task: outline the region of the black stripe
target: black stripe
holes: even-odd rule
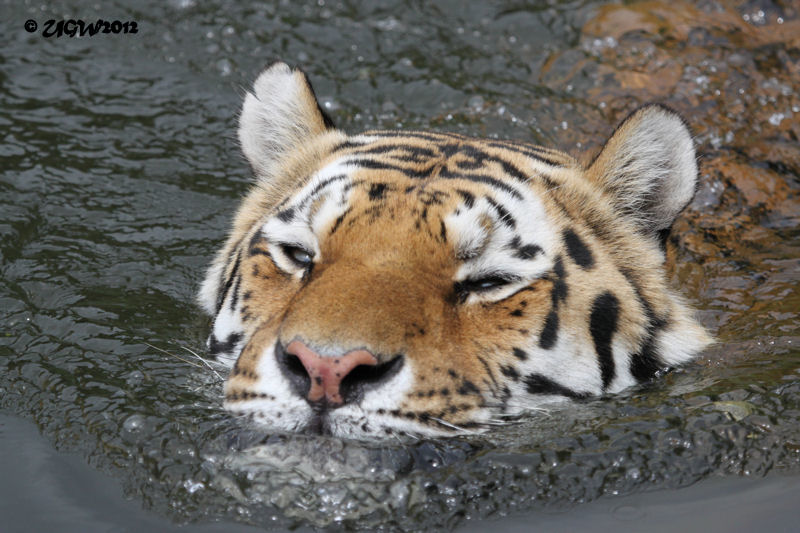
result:
[[[553,270],[553,286],[551,292],[551,309],[546,318],[544,326],[539,339],[539,346],[544,349],[549,349],[553,347],[557,339],[559,324],[558,308],[561,302],[565,301],[568,293],[568,287],[565,280],[566,275],[561,256],[556,258]]]
[[[390,138],[392,137],[401,138],[412,138],[439,142],[450,139],[455,139],[464,140],[469,138],[462,135],[446,132],[430,132],[411,130],[404,130],[400,131],[394,130],[374,130],[365,132],[358,136]]]
[[[239,271],[241,259],[240,249],[236,251],[236,258],[231,273],[223,284],[223,288],[218,295],[216,306],[216,315],[220,312],[224,301],[231,287],[233,282]]]
[[[539,339],[539,346],[544,349],[549,349],[553,347],[557,339],[559,323],[559,317],[555,306],[547,315],[544,326]]]
[[[360,143],[356,143],[350,140],[347,140],[342,142],[335,145],[331,150],[331,154],[344,150],[348,150],[365,146],[365,144]]]
[[[271,258],[270,253],[260,245],[266,244],[266,239],[263,234],[260,228],[259,230],[255,232],[253,236],[250,240],[248,244],[248,256],[260,255],[264,255]]]
[[[299,206],[303,205],[309,201],[317,195],[320,191],[336,181],[340,181],[347,178],[348,176],[344,174],[331,177],[319,183],[303,200],[296,202],[296,205]]]
[[[391,152],[406,152],[398,157],[403,159],[407,158],[412,161],[421,162],[427,160],[439,158],[439,154],[436,151],[429,148],[411,145],[389,144],[378,144],[372,143],[361,145],[355,145],[351,143],[352,153],[362,155],[376,155],[387,154],[391,157],[397,157]]]
[[[456,189],[456,191],[462,198],[466,206],[471,209],[474,206],[475,196],[471,193],[462,189]]]
[[[488,376],[491,380],[491,383],[490,383],[484,379],[484,380],[489,386],[492,393],[496,398],[499,385],[497,381],[491,368],[486,360],[482,356],[478,356],[477,358],[484,368]]]
[[[377,170],[391,170],[399,172],[412,179],[422,179],[430,177],[430,169],[418,170],[389,163],[365,158],[360,158],[356,159],[348,160],[347,163],[363,168]]]
[[[563,231],[563,236],[566,246],[568,254],[576,264],[585,269],[591,269],[594,265],[594,260],[592,252],[578,235],[572,230],[572,229],[568,228]]]
[[[442,169],[438,176],[444,179],[461,179],[489,185],[504,191],[511,195],[513,197],[518,200],[522,200],[523,198],[522,194],[513,187],[501,181],[486,175],[481,174],[459,173],[453,173],[446,169]]]
[[[512,214],[502,206],[490,197],[484,197],[489,204],[497,213],[499,219],[501,223],[514,229],[516,228],[516,221]]]
[[[276,215],[278,219],[285,223],[289,222],[293,219],[295,211],[294,207],[290,207],[279,212]]]
[[[528,354],[523,350],[519,348],[515,347],[513,349],[513,355],[519,359],[523,361],[527,360],[528,356]]]
[[[527,392],[531,394],[556,395],[565,396],[575,400],[585,399],[591,396],[589,393],[575,391],[560,384],[538,373],[531,373],[526,376],[524,380]]]
[[[655,328],[648,331],[644,342],[639,351],[631,356],[630,361],[630,371],[633,377],[640,383],[646,382],[654,378],[661,371],[665,370],[666,365],[660,360],[655,348]]]
[[[239,292],[242,277],[240,274],[236,276],[236,279],[232,289],[232,292],[230,306],[231,311],[235,311],[237,302],[238,302]]]
[[[525,260],[529,260],[535,258],[539,254],[543,252],[542,248],[537,245],[532,244],[524,245],[521,244],[521,240],[519,236],[515,236],[510,245],[515,251],[515,257]]]
[[[538,150],[535,148],[517,144],[510,141],[494,141],[487,143],[487,145],[496,148],[504,149],[522,154],[533,159],[540,161],[551,166],[559,168],[563,167],[562,163],[556,161],[546,157],[543,153],[546,150]]]
[[[667,326],[669,322],[667,319],[657,317],[649,301],[644,297],[639,284],[635,279],[632,271],[627,268],[620,268],[621,272],[633,288],[636,296],[647,318],[647,329],[640,350],[630,356],[630,372],[637,381],[641,383],[646,382],[652,379],[667,366],[661,359],[655,348],[655,340],[659,332]]]
[[[233,350],[243,337],[242,332],[236,332],[230,334],[224,342],[220,342],[212,332],[209,338],[209,355],[216,356],[221,353],[232,354]]]
[[[616,333],[619,313],[619,300],[610,292],[605,292],[594,300],[591,311],[589,328],[595,347],[601,372],[603,388],[605,391],[616,375],[611,342],[615,333]]]
[[[348,207],[343,213],[338,216],[330,230],[329,235],[333,235],[338,229],[348,214],[352,211],[352,207]]]

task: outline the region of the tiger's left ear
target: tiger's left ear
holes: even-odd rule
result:
[[[662,105],[651,104],[635,110],[617,129],[587,170],[588,177],[603,187],[612,197],[615,205],[622,214],[633,220],[641,232],[657,238],[666,234],[681,211],[688,205],[695,193],[698,179],[698,170],[693,142],[689,131],[683,120],[677,113]]]
[[[276,178],[276,171],[287,154],[300,147],[314,137],[333,128],[333,124],[320,108],[309,81],[302,71],[293,69],[284,63],[277,61],[260,74],[253,86],[252,92],[247,92],[240,115],[238,135],[244,153],[259,179],[268,181]]]

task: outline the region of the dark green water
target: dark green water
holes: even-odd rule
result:
[[[618,4],[599,2],[438,2],[283,2],[266,5],[174,0],[139,4],[74,2],[41,8],[42,3],[0,1],[0,133],[0,409],[36,423],[47,445],[80,458],[159,520],[206,525],[217,519],[272,528],[332,524],[351,529],[402,529],[449,528],[507,514],[521,518],[568,508],[580,514],[583,502],[653,489],[679,501],[679,488],[704,480],[800,474],[800,96],[800,22],[797,5],[779,2],[729,2]],[[721,341],[697,362],[645,390],[556,410],[479,439],[434,441],[383,446],[243,431],[221,411],[221,381],[187,351],[201,352],[208,325],[192,299],[205,267],[224,236],[229,219],[250,177],[235,140],[236,117],[245,88],[265,65],[277,58],[305,67],[333,120],[350,132],[377,126],[432,128],[540,142],[578,154],[598,146],[630,108],[649,100],[665,101],[687,115],[702,153],[700,192],[675,229],[672,277]],[[138,34],[45,39],[42,26],[49,18],[138,21]],[[5,491],[37,485],[20,469],[0,480]],[[23,29],[28,18],[39,22],[36,34]],[[86,483],[99,497],[107,486]]]

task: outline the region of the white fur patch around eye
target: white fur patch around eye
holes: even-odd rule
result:
[[[320,239],[329,225],[346,210],[349,204],[352,167],[341,160],[325,167],[316,173],[308,182],[290,201],[286,202],[279,212],[264,223],[261,230],[263,237],[268,241],[268,250],[278,267],[288,272],[300,273],[302,269],[298,269],[297,265],[285,256],[282,245],[292,245],[307,251],[316,262],[321,259]],[[315,201],[322,201],[313,214],[310,210]]]
[[[515,280],[495,290],[470,295],[468,301],[496,300],[504,298],[549,271],[553,264],[553,250],[557,244],[554,232],[541,203],[531,191],[524,191],[522,201],[502,191],[492,190],[484,196],[476,198],[472,207],[462,206],[445,218],[449,236],[453,237],[456,253],[463,261],[454,278],[455,282],[480,279],[499,275],[506,276]],[[488,229],[485,221],[489,221]]]

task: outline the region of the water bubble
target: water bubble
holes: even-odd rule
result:
[[[563,131],[568,129],[568,122],[566,121],[562,121],[560,125]]]
[[[388,17],[388,18],[376,21],[374,24],[376,28],[382,31],[391,31],[397,29],[400,25],[399,20],[393,16]]]
[[[134,414],[129,417],[124,421],[123,426],[124,430],[130,433],[136,433],[140,432],[143,428],[145,424],[145,417],[139,414]]]
[[[137,386],[142,383],[144,379],[144,375],[141,371],[135,370],[127,375],[126,379],[126,383],[129,387],[133,387]]]
[[[196,482],[190,479],[188,479],[183,483],[183,487],[191,494],[193,494],[199,490],[205,488],[204,483],[200,482]]]
[[[327,111],[335,111],[341,108],[339,103],[332,97],[328,96],[320,97],[320,102],[323,108]]]
[[[232,70],[232,66],[231,62],[227,59],[224,58],[216,62],[216,66],[222,76],[227,76],[231,74]]]

